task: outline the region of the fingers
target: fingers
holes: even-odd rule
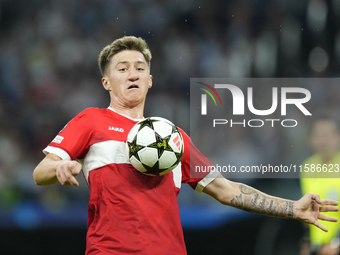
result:
[[[79,183],[74,176],[72,176],[67,179],[67,184],[70,184],[68,185],[66,186],[74,186],[78,187],[79,185]]]
[[[325,200],[321,200],[320,203],[322,205],[338,205],[338,202],[333,200],[329,200],[323,199]]]
[[[81,170],[81,166],[78,162],[74,161],[61,161],[59,165],[57,166],[56,171],[56,176],[59,182],[64,186],[79,186],[79,184],[75,177],[77,175],[78,175]]]
[[[317,194],[312,193],[308,193],[308,194],[312,200],[314,200],[319,204],[321,204],[320,196]]]
[[[318,194],[310,193],[309,194],[312,200],[315,200],[318,204],[323,205],[336,205],[334,206],[338,205],[338,202],[337,201],[325,199],[321,200],[319,195]]]
[[[70,186],[74,185],[75,186],[79,186],[79,184],[75,178],[72,174],[70,170],[59,169],[61,170],[57,171],[57,174],[56,174],[59,181],[63,186]]]
[[[82,168],[81,164],[75,161],[71,161],[69,165],[70,167],[71,173],[72,171],[73,176],[75,176],[79,174]]]
[[[320,207],[319,211],[322,212],[338,211],[339,211],[339,208],[335,206],[323,206],[321,207]]]
[[[339,220],[337,218],[328,216],[321,214],[319,214],[318,219],[329,221],[333,222],[337,222]]]
[[[321,224],[320,222],[316,221],[312,224],[319,228],[325,232],[328,232],[328,229]]]

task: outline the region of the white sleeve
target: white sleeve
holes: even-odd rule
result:
[[[195,190],[200,193],[202,193],[203,189],[217,177],[220,173],[217,171],[211,171],[210,173],[205,176],[202,180],[198,182],[196,187]]]
[[[61,159],[66,160],[71,160],[71,158],[67,152],[59,148],[51,146],[47,146],[43,151],[44,154],[46,155],[50,153],[52,153],[60,157]]]

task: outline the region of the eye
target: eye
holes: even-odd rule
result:
[[[144,71],[146,69],[142,68],[137,68],[138,71]]]
[[[128,69],[126,68],[120,68],[119,71],[122,72],[126,71]]]

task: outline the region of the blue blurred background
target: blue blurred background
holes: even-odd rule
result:
[[[1,254],[84,254],[87,211],[88,188],[81,175],[78,179],[81,185],[77,188],[55,185],[47,187],[39,187],[34,184],[32,177],[33,170],[43,157],[42,150],[71,118],[87,107],[108,107],[109,97],[100,82],[101,77],[97,64],[97,57],[102,48],[117,38],[127,35],[143,36],[149,45],[153,55],[151,70],[155,83],[147,98],[145,116],[161,116],[169,119],[189,133],[189,86],[191,77],[339,77],[340,47],[340,2],[336,0],[311,0],[307,1],[281,0],[208,1],[204,0],[145,0],[141,1],[91,0],[1,0],[0,6],[0,242]],[[179,196],[182,221],[189,254],[275,254],[298,254],[299,239],[302,235],[303,229],[298,222],[257,216],[220,205],[204,194],[200,195],[184,185]],[[298,200],[301,194],[298,180],[282,180],[256,180],[251,185],[268,193]],[[340,88],[334,92],[334,107],[338,107]],[[320,95],[327,92],[320,90]]]

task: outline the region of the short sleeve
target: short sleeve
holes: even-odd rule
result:
[[[93,112],[93,108],[88,108],[80,113],[71,120],[59,133],[47,147],[42,151],[46,154],[53,153],[64,159],[73,160],[77,159],[81,159],[86,153],[88,149],[88,145],[92,135],[93,131],[93,120],[94,116]]]
[[[200,193],[203,191],[204,187],[208,185],[212,181],[219,175],[219,171],[211,171],[213,167],[212,163],[195,147],[190,138],[182,129],[179,129],[182,135],[184,142],[184,153],[181,160],[182,166],[182,183],[187,183],[194,189]],[[205,167],[206,171],[199,173],[195,172],[196,166]]]

